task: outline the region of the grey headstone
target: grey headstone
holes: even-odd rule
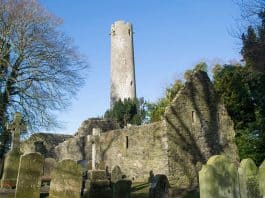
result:
[[[42,155],[39,153],[30,153],[22,156],[21,155],[18,175],[16,189],[15,198],[24,198],[28,197],[33,198],[39,198],[40,196],[41,176],[43,168],[44,159]]]
[[[166,176],[167,175],[163,175],[160,174],[156,175],[155,175],[152,181],[151,185],[149,189],[149,198],[168,198],[169,196],[169,186],[170,188],[169,182]]]
[[[51,174],[52,179],[51,181],[49,194],[49,198],[61,198],[59,197],[66,198],[80,198],[80,195],[82,183],[82,167],[75,162],[75,161],[68,159],[67,159],[58,163],[56,167],[54,169]]]
[[[229,159],[226,157],[222,155],[216,155],[211,157],[208,161],[206,165],[205,164],[199,174],[200,197],[201,198],[238,198],[240,197],[238,181],[238,174],[236,169],[233,163],[231,163]]]
[[[259,192],[258,173],[258,169],[252,159],[245,159],[241,161],[240,166],[238,170],[239,176],[240,192],[241,198],[259,198]]]
[[[111,174],[111,181],[112,183],[116,183],[118,181],[122,179],[122,174],[121,170],[119,166],[115,166],[112,171]]]

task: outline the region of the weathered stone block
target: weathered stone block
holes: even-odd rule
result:
[[[258,174],[258,169],[252,159],[245,159],[241,161],[240,166],[238,170],[239,175],[240,191],[241,198],[257,198],[259,197],[259,193]]]
[[[259,171],[259,180],[260,192],[262,197],[265,198],[265,159],[261,165],[260,164]]]
[[[76,163],[75,161],[69,159],[59,162],[57,165],[54,169],[51,174],[52,179],[51,181],[49,194],[49,198],[56,198],[60,197],[67,198],[80,198],[81,187],[82,183],[82,170],[81,166]]]
[[[236,169],[233,163],[226,157],[222,155],[218,155],[211,157],[208,161],[206,165],[204,165],[202,169],[199,173],[199,177],[200,195],[201,198],[238,198],[240,197],[238,181],[238,174]]]
[[[28,197],[33,198],[39,198],[40,196],[41,176],[43,169],[44,158],[43,157],[40,153],[31,153],[21,156],[20,161],[18,176],[15,197],[18,198],[24,198]]]
[[[4,188],[15,188],[17,179],[18,171],[19,168],[20,156],[23,154],[17,150],[10,150],[6,155],[4,162],[4,167],[3,174],[1,182],[1,187]]]

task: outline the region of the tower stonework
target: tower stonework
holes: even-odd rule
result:
[[[135,69],[134,64],[134,59],[133,36],[133,29],[131,24],[123,21],[116,21],[111,27],[111,86],[111,106],[120,99],[123,100],[127,98],[131,98],[132,99],[136,97]]]

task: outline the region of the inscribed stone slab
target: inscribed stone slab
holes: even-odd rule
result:
[[[80,198],[80,194],[82,185],[82,167],[75,162],[75,161],[68,159],[67,159],[58,163],[57,165],[52,172],[51,175],[52,180],[51,181],[49,194],[49,198]]]
[[[33,198],[39,198],[40,196],[41,176],[43,169],[44,158],[43,157],[40,153],[28,153],[30,154],[22,155],[22,157],[21,155],[18,175],[16,189],[15,198],[24,198],[28,197]]]

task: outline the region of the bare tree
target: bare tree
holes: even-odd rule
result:
[[[83,58],[79,55],[70,38],[57,29],[63,21],[51,14],[40,5],[37,0],[0,0],[0,127],[2,127],[0,146],[0,159],[3,152],[3,148],[7,143],[9,135],[5,128],[5,124],[16,111],[21,112],[28,125],[29,129],[34,130],[41,128],[47,129],[58,126],[58,122],[54,115],[54,112],[65,109],[69,104],[70,100],[76,93],[81,85],[85,83],[82,73],[88,67]]]
[[[247,25],[257,26],[256,25],[256,21],[257,23],[258,16],[261,12],[265,10],[265,0],[235,0],[236,3],[239,7],[241,11],[241,17],[243,21],[247,23]]]

